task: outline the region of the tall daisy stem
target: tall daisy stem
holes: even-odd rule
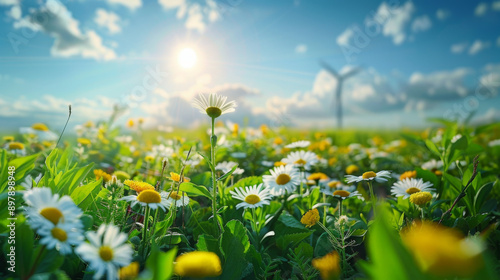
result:
[[[215,150],[216,146],[217,138],[214,132],[215,124],[215,118],[212,118],[211,126],[211,140],[210,138],[211,144],[211,160],[212,166],[211,164],[212,182],[212,191],[213,189],[212,206],[213,218],[217,227],[219,230],[219,236],[222,232],[222,227],[219,222],[217,214],[217,190],[215,166]]]
[[[30,279],[31,276],[35,273],[36,269],[38,266],[40,259],[44,252],[46,248],[46,245],[43,245],[38,254],[28,274],[25,278],[22,278],[25,280]]]
[[[375,209],[377,199],[376,198],[373,190],[373,186],[371,181],[368,181],[368,182],[370,193],[372,204],[372,208]]]
[[[324,224],[326,224],[327,208],[326,204],[324,207],[323,223]],[[326,194],[323,193],[323,203],[326,203]]]
[[[343,209],[342,203],[343,205],[343,200],[344,199],[340,198],[339,203],[339,217],[343,216],[342,215]]]
[[[143,257],[146,258],[147,251],[147,247],[148,239],[147,234],[149,219],[149,206],[146,206],[145,209],[145,215],[143,229]]]

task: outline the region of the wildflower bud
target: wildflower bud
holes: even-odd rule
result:
[[[111,177],[111,184],[113,185],[117,185],[118,181],[117,177],[114,175]]]
[[[211,138],[211,143],[212,147],[215,147],[217,142],[217,137],[216,135],[212,135]]]
[[[162,168],[165,169],[166,169],[166,168],[168,164],[168,158],[163,158],[162,163]]]

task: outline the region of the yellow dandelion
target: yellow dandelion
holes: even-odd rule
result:
[[[155,158],[152,156],[151,155],[147,155],[145,158],[145,161],[151,163],[155,161]]]
[[[462,277],[471,277],[483,264],[483,260],[481,254],[483,248],[481,244],[466,238],[457,229],[448,228],[432,222],[418,222],[406,228],[401,232],[401,236],[404,243],[410,250],[423,270],[432,274],[443,277],[457,276]]]
[[[47,131],[49,130],[47,126],[45,124],[41,123],[36,123],[32,125],[32,129],[40,131]]]
[[[263,134],[263,135],[267,135],[269,131],[269,129],[267,125],[263,124],[260,126],[260,129]]]
[[[132,262],[127,266],[120,268],[119,273],[119,279],[122,280],[131,280],[136,279],[139,273],[139,263],[137,262]]]
[[[91,128],[95,126],[93,122],[91,121],[87,121],[83,126],[87,128]]]
[[[404,172],[404,173],[400,175],[400,179],[401,181],[405,179],[416,178],[417,176],[417,172],[415,171],[408,171]]]
[[[98,180],[102,177],[104,182],[107,182],[111,180],[111,175],[100,169],[95,169],[94,172],[94,174],[96,178],[96,180]]]
[[[174,172],[170,172],[170,177],[167,177],[170,179],[176,182],[180,182],[181,178],[180,175]]]
[[[419,206],[422,206],[426,204],[432,200],[432,194],[429,192],[417,192],[410,195],[410,202],[411,202]]]
[[[337,161],[337,158],[331,158],[328,160],[328,164],[331,166],[332,166],[337,163],[338,159]]]
[[[306,226],[307,227],[311,227],[315,225],[319,220],[320,219],[319,212],[317,209],[312,209],[314,210],[310,210],[303,215],[300,222]]]
[[[350,175],[355,173],[359,172],[359,167],[355,165],[349,165],[348,167],[347,165],[346,172],[346,173]]]
[[[24,144],[23,144],[19,142],[11,142],[8,144],[8,148],[11,150],[23,150],[24,148]]]
[[[118,170],[113,173],[117,178],[118,179],[122,181],[130,179],[130,175],[127,173],[123,171]]]
[[[4,136],[3,139],[3,141],[7,142],[11,142],[14,141],[15,138],[12,136]]]
[[[91,141],[89,139],[85,138],[77,138],[77,142],[82,145],[86,146],[91,145]]]
[[[320,273],[322,279],[327,280],[338,279],[341,271],[339,254],[335,251],[333,251],[320,258],[312,259],[312,266],[317,269]]]
[[[279,137],[275,137],[277,138],[274,138],[273,143],[276,145],[281,145],[283,143],[283,139]]]
[[[138,193],[140,193],[145,190],[154,190],[154,187],[151,185],[145,182],[129,180],[125,180],[124,183],[124,184],[128,186],[132,189],[136,191]]]
[[[177,257],[174,263],[174,273],[182,277],[190,277],[197,278],[214,277],[218,276],[222,274],[222,269],[220,260],[218,256],[212,252],[195,251],[183,254]]]
[[[316,172],[318,173],[313,173],[310,175],[309,175],[307,179],[310,180],[326,180],[330,178],[325,174],[321,172]]]

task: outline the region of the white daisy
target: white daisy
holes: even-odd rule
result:
[[[290,153],[286,158],[282,159],[282,163],[283,162],[290,165],[294,165],[297,167],[302,167],[306,169],[307,170],[313,165],[318,162],[318,156],[314,153],[309,151],[305,151],[301,150],[302,151],[298,151]]]
[[[83,226],[79,219],[73,222],[67,223],[63,222],[56,225],[51,224],[51,225],[46,227],[40,228],[37,232],[41,237],[40,244],[46,245],[48,249],[55,249],[63,255],[69,255],[72,251],[72,245],[76,245],[80,244],[83,240],[82,230]]]
[[[455,143],[456,142],[463,137],[462,136],[461,134],[460,134],[455,135],[451,140],[451,143]]]
[[[330,181],[324,182],[320,182],[320,191],[325,194],[329,195],[333,195],[333,192],[336,190],[340,189],[344,189],[344,187],[347,187],[338,180],[332,180]]]
[[[97,232],[87,232],[86,237],[90,243],[83,243],[76,248],[75,252],[80,255],[81,258],[89,263],[89,269],[95,271],[93,278],[95,279],[99,279],[106,274],[108,279],[118,279],[118,268],[129,265],[132,259],[133,253],[132,247],[126,243],[128,236],[125,234],[120,232],[119,228],[113,225],[109,225],[101,224]]]
[[[9,152],[18,156],[24,156],[26,155],[26,151],[24,146],[25,145],[19,142],[9,142],[5,144],[3,148],[9,151]]]
[[[271,194],[276,196],[284,194],[286,192],[293,192],[296,187],[300,184],[300,176],[298,171],[291,165],[285,165],[276,167],[270,171],[271,175],[263,175],[263,181],[266,186],[270,189]]]
[[[442,161],[438,161],[434,159],[431,160],[422,164],[422,169],[424,169],[434,171],[439,169],[443,167],[443,163]]]
[[[58,135],[54,132],[50,131],[46,125],[41,123],[37,123],[32,125],[32,127],[21,127],[20,129],[20,133],[23,134],[32,134],[37,136],[38,140],[43,141],[54,141],[58,139]]]
[[[244,188],[237,188],[230,192],[233,198],[242,201],[242,202],[236,205],[237,209],[244,207],[245,209],[262,207],[264,205],[269,205],[272,198],[272,196],[269,191],[269,190],[264,188],[262,183],[258,185],[251,186],[247,186]]]
[[[344,177],[346,178],[348,183],[358,182],[363,181],[369,181],[374,180],[378,182],[386,182],[389,177],[390,179],[390,172],[388,171],[380,171],[376,173],[372,171],[364,172],[361,176],[347,175]]]
[[[297,141],[287,145],[285,147],[290,149],[297,148],[305,148],[309,146],[311,142],[310,141],[300,140],[302,141]]]
[[[210,94],[207,99],[206,95],[200,94],[198,98],[193,101],[192,105],[196,108],[202,113],[207,115],[212,118],[216,118],[223,114],[234,112],[237,105],[235,101],[226,102],[227,97],[216,94]]]
[[[32,229],[36,230],[42,228],[49,227],[63,223],[70,223],[78,220],[82,213],[81,209],[77,207],[69,196],[64,196],[60,199],[58,194],[52,195],[51,189],[46,187],[42,188],[34,188],[24,193],[23,198],[26,204],[28,205],[25,209],[26,216],[28,217],[28,221]]]
[[[348,188],[348,190],[344,190],[342,189],[336,190],[333,192],[333,196],[340,199],[344,200],[348,198],[355,197],[361,198],[361,194],[357,191]]]
[[[138,203],[143,207],[147,206],[154,210],[160,207],[164,212],[169,207],[169,203],[164,195],[161,194],[154,190],[150,189],[142,190],[138,195],[132,195],[126,196],[120,199],[121,200],[127,201],[131,202],[132,207]]]
[[[190,201],[189,197],[183,192],[172,191],[170,192],[162,192],[162,196],[167,202],[169,206],[175,203],[176,207],[182,207],[188,205]]]
[[[217,164],[215,167],[216,170],[220,170],[224,174],[230,171],[234,166],[239,165],[235,162],[229,161],[225,161]],[[245,169],[237,168],[236,169],[232,174],[234,175],[238,175],[243,174],[244,170]]]
[[[491,147],[500,146],[500,139],[495,139],[497,140],[493,140],[488,143],[488,146]]]
[[[423,179],[408,178],[401,181],[396,182],[391,189],[391,193],[397,197],[403,196],[404,199],[409,198],[411,194],[418,192],[432,192],[435,190],[432,188],[433,184],[429,182],[424,182]]]

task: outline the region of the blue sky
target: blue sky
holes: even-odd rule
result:
[[[306,126],[331,126],[335,124],[332,103],[332,94],[337,81],[319,65],[320,59],[341,72],[360,66],[363,70],[344,83],[343,103],[346,126],[381,127],[425,126],[427,117],[461,118],[471,111],[476,111],[476,122],[498,120],[500,116],[500,100],[497,93],[500,86],[500,1],[414,1],[328,1],[172,0],[32,1],[0,0],[0,119],[3,127],[13,127],[39,121],[57,126],[64,122],[68,102],[73,106],[73,123],[108,118],[112,105],[116,103],[130,107],[119,122],[124,122],[130,117],[145,117],[149,126],[162,125],[186,126],[197,124],[205,119],[188,103],[196,94],[216,91],[238,101],[238,111],[223,118],[239,122],[279,124],[283,118],[290,124]],[[193,68],[184,69],[178,65],[178,53],[185,48],[192,48],[199,58]]]

